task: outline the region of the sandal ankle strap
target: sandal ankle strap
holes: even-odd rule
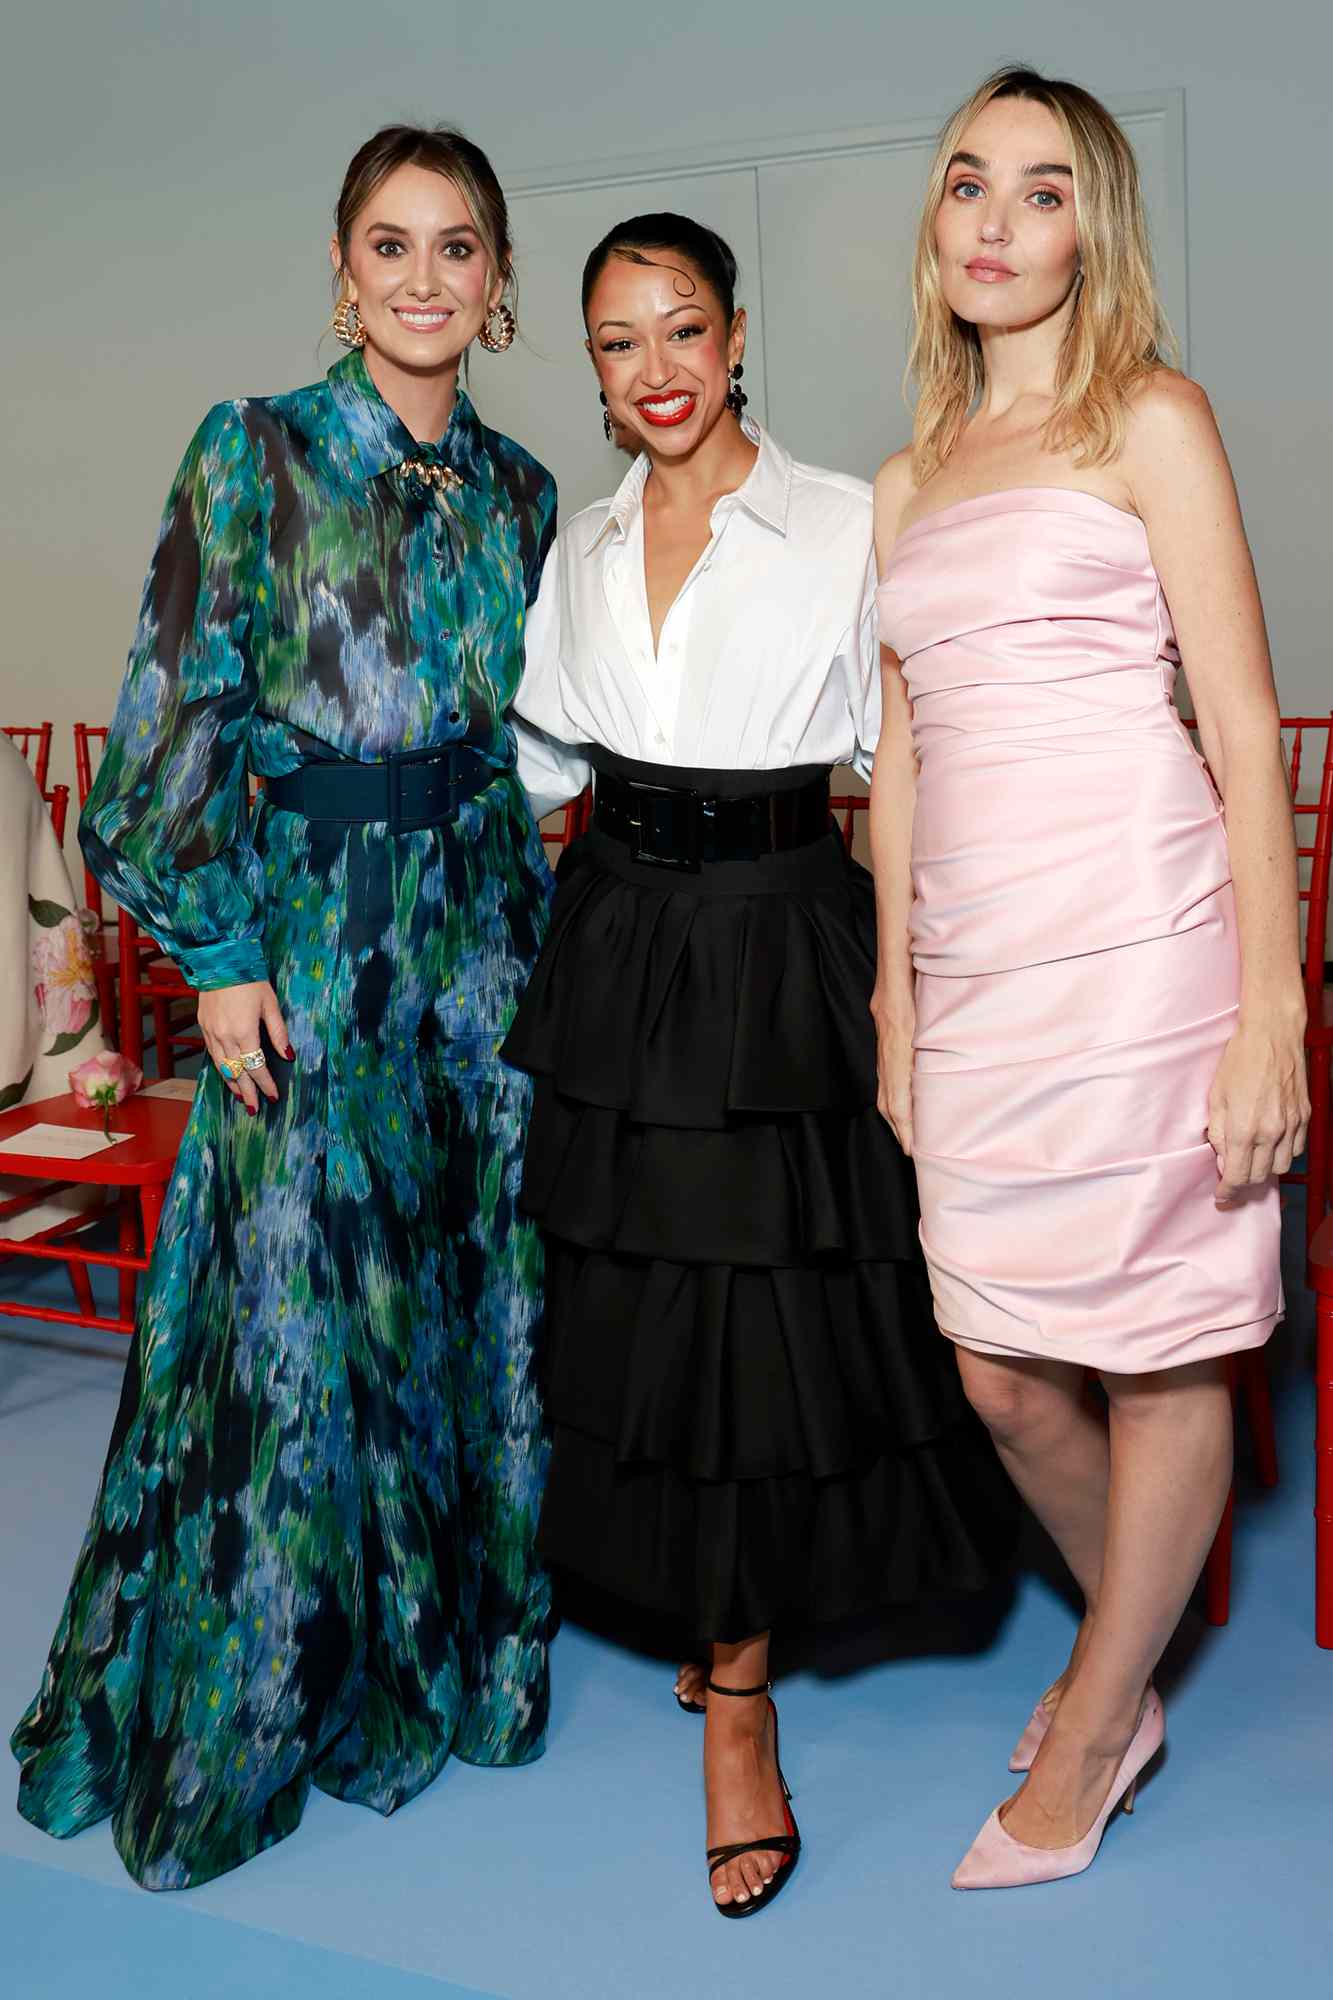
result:
[[[745,1688],[735,1688],[721,1685],[710,1677],[706,1681],[706,1687],[711,1692],[726,1696],[741,1698],[771,1693],[772,1681],[766,1681],[756,1686]]]

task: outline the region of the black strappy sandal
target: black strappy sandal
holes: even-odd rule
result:
[[[719,1868],[749,1852],[776,1851],[784,1857],[770,1882],[762,1893],[741,1903],[734,1900],[727,1904],[712,1903],[718,1914],[728,1918],[741,1918],[771,1906],[792,1875],[801,1851],[801,1836],[790,1807],[791,1793],[783,1775],[778,1757],[778,1721],[776,1707],[771,1698],[771,1681],[745,1690],[721,1686],[710,1677],[706,1684],[709,1692],[740,1698],[766,1694],[773,1718],[777,1771],[784,1798],[785,1831],[780,1835],[707,1849],[709,1883]]]

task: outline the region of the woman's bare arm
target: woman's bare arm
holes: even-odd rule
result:
[[[869,830],[877,916],[877,972],[871,1007],[876,1030],[878,1059],[878,1109],[890,1124],[904,1152],[911,1155],[913,1142],[911,1084],[915,1005],[909,935],[912,827],[915,803],[916,761],[911,738],[911,709],[900,663],[889,647],[882,647],[883,713],[872,776],[869,813]],[[879,572],[883,575],[911,487],[909,454],[903,452],[886,462],[875,483],[875,535]]]
[[[1195,383],[1163,370],[1140,393],[1132,417],[1123,464],[1168,601],[1199,724],[1202,746],[1223,799],[1242,956],[1238,1025],[1219,1066],[1210,1098],[1208,1136],[1219,1157],[1219,1201],[1288,1168],[1304,1144],[1309,1105],[1304,1049],[1305,1008],[1300,961],[1294,830],[1278,723],[1278,707],[1259,594],[1230,467],[1206,394]]]

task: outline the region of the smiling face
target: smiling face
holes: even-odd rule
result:
[[[739,310],[730,325],[712,287],[678,252],[636,251],[633,259],[613,252],[594,284],[587,305],[588,346],[614,425],[628,446],[647,447],[658,457],[686,457],[726,414],[729,370],[741,362],[745,341],[745,313]]]
[[[1037,324],[1059,310],[1071,296],[1079,268],[1076,218],[1069,144],[1056,118],[1041,104],[1022,98],[995,98],[965,127],[949,165],[934,229],[941,285],[947,303],[960,318],[981,328],[1011,329]]]
[[[330,248],[335,272],[341,271],[344,291],[356,304],[365,333],[368,358],[379,357],[393,367],[420,373],[454,367],[502,292],[502,276],[489,268],[485,248],[465,199],[454,182],[441,173],[416,165],[403,165],[387,176],[351,223],[344,258],[336,238]]]

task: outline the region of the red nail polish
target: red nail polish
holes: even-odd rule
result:
[[[246,1107],[248,1115],[253,1118],[256,1114],[257,1110],[256,1106],[247,1105]]]
[[[294,1049],[289,1044],[285,1051],[285,1059],[290,1062],[294,1062],[296,1058]]]

